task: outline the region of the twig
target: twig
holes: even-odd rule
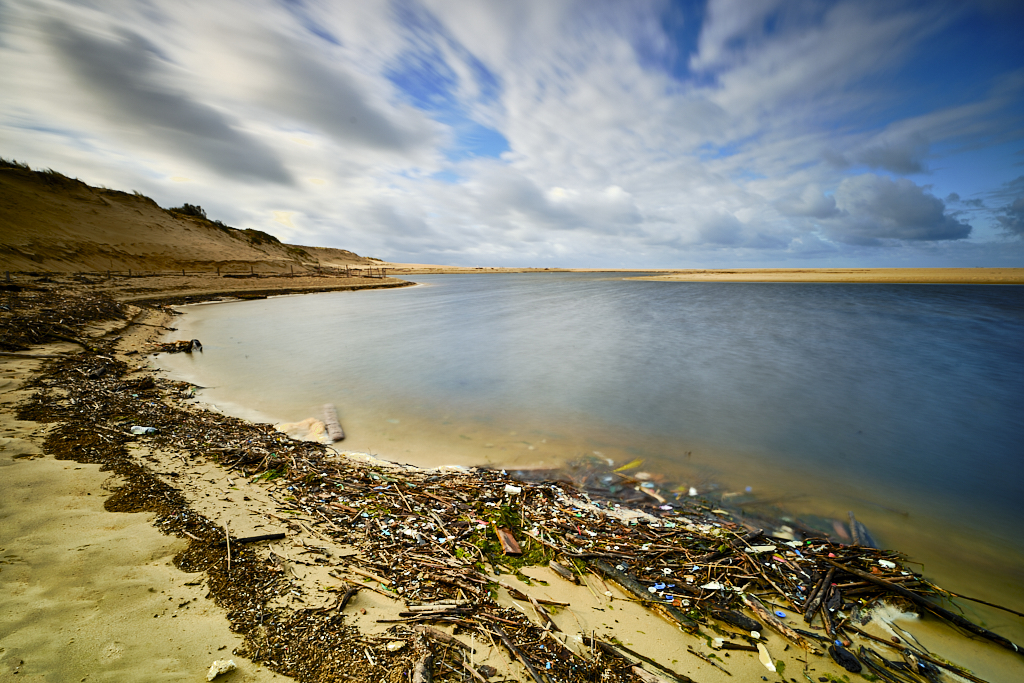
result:
[[[988,639],[1003,647],[1011,650],[1018,654],[1024,655],[1024,650],[1006,638],[979,626],[961,616],[936,605],[923,597],[910,591],[903,587],[852,567],[846,566],[827,558],[821,558],[826,562],[841,570],[868,581],[877,584],[910,600],[933,613],[970,632]]]

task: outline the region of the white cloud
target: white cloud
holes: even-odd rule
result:
[[[85,5],[57,0],[23,1],[0,6],[0,111],[0,153],[112,186],[148,192],[164,204],[199,203],[220,220],[308,243],[317,242],[386,257],[457,262],[521,264],[558,257],[564,265],[676,265],[690,258],[783,261],[790,258],[874,258],[880,244],[924,254],[938,241],[963,241],[972,231],[925,187],[865,171],[909,175],[930,172],[929,182],[942,183],[951,151],[1008,143],[1021,128],[1021,81],[995,73],[979,96],[938,98],[938,105],[895,113],[905,102],[885,84],[924,43],[955,24],[956,11],[910,3],[755,0],[709,2],[703,22],[668,3],[565,2],[468,3],[431,0],[382,3],[169,2]],[[1007,198],[998,215],[977,210],[970,218],[1013,233],[1013,198]],[[506,143],[477,148],[459,137],[473,126]],[[966,190],[949,184],[940,190],[945,195]]]

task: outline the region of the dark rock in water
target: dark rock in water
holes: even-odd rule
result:
[[[828,651],[833,660],[849,672],[854,673],[860,673],[862,669],[861,663],[851,652],[839,645],[834,644],[828,647]]]

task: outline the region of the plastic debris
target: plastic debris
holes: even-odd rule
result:
[[[522,487],[514,486],[510,484],[505,484],[504,491],[506,494],[517,495],[522,493]]]
[[[217,676],[237,669],[237,666],[233,660],[216,660],[212,664],[206,677],[208,681],[213,681]]]
[[[764,644],[759,642],[756,646],[759,654],[759,661],[771,672],[776,672],[776,667],[767,649]]]
[[[149,435],[154,434],[158,431],[156,428],[147,426],[132,426],[130,431],[134,435]]]
[[[770,552],[774,552],[778,547],[774,545],[757,545],[746,548],[746,552],[753,554],[757,554]]]

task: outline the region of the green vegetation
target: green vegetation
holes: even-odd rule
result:
[[[240,231],[252,245],[269,244],[280,244],[280,241],[276,237],[265,232],[253,229],[246,229]]]
[[[206,212],[201,206],[186,203],[179,207],[173,207],[167,210],[173,214],[177,214],[199,218],[206,220],[208,220]]]

